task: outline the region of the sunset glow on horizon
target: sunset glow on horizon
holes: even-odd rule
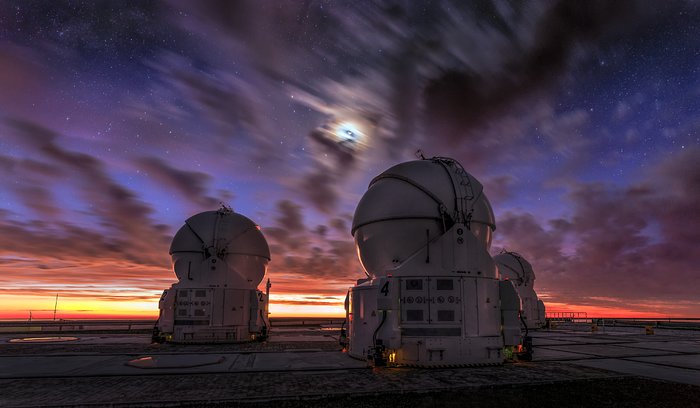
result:
[[[0,3],[0,319],[52,318],[57,293],[57,318],[157,318],[160,294],[176,281],[168,249],[175,233],[191,215],[228,205],[258,224],[271,249],[266,279],[271,279],[270,316],[341,317],[348,288],[364,277],[351,232],[354,209],[373,178],[393,165],[419,157],[450,156],[481,182],[495,214],[492,256],[504,249],[520,253],[535,268],[535,287],[550,312],[584,312],[593,317],[700,317],[700,39],[695,28],[700,17],[697,4],[633,1],[630,8],[611,2],[495,2],[439,2],[428,7],[417,1],[390,8],[381,2],[229,2],[222,6],[207,2],[118,2],[6,1]]]
[[[59,295],[56,319],[158,319],[158,294],[150,301],[129,301],[64,298]],[[40,320],[53,319],[53,310],[55,295],[45,298],[34,296],[8,296],[3,299],[3,308],[0,312],[0,319],[29,320],[30,312],[33,320]],[[270,317],[324,317],[338,318],[346,316],[343,306],[343,300],[332,302],[325,302],[321,305],[316,302],[303,303],[303,301],[289,302],[271,295]]]
[[[66,298],[59,295],[56,319],[158,319],[158,293],[149,301],[130,301]],[[663,303],[649,305],[643,304],[631,304],[627,308],[607,307],[550,302],[545,300],[548,314],[559,315],[574,314],[579,317],[596,318],[695,318],[699,316],[693,312],[693,303],[685,305],[671,305]],[[271,294],[270,318],[302,317],[345,318],[344,298],[332,297],[322,301],[314,301],[295,296]],[[15,296],[9,295],[3,301],[4,308],[0,313],[0,319],[29,320],[30,310],[32,319],[39,320],[53,319],[53,309],[55,296],[44,297],[34,296]],[[311,296],[317,298],[326,297],[321,294]],[[27,305],[33,309],[26,309]]]

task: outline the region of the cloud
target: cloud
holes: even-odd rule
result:
[[[300,206],[288,200],[281,200],[276,203],[276,211],[277,215],[274,218],[275,223],[270,226],[265,226],[263,232],[271,241],[272,252],[281,254],[290,253],[302,249],[309,244],[309,239]]]
[[[612,3],[600,1],[577,3],[564,1],[523,7],[516,4],[487,3],[474,6],[467,24],[462,23],[459,28],[448,25],[443,31],[449,40],[451,54],[462,58],[452,59],[441,57],[446,62],[427,79],[423,92],[425,127],[433,136],[428,140],[445,149],[458,149],[457,155],[474,170],[508,158],[519,148],[533,145],[524,139],[536,128],[547,130],[555,152],[567,154],[569,160],[581,162],[580,156],[570,153],[596,139],[581,133],[587,119],[585,112],[577,111],[562,114],[550,108],[557,92],[564,86],[578,66],[592,59],[598,49],[619,40],[620,33],[627,35],[646,23],[653,11],[639,2],[627,1]],[[544,119],[552,114],[558,122],[538,123],[533,117]],[[499,125],[505,120],[515,120],[510,129]],[[477,39],[474,50],[459,50]],[[541,112],[543,106],[550,111]],[[530,128],[530,132],[521,131]]]
[[[25,207],[33,211],[36,217],[52,219],[59,218],[63,211],[56,203],[54,194],[50,187],[64,176],[64,172],[57,166],[27,158],[23,159],[0,155],[0,173],[11,176],[0,179],[0,185],[10,195],[14,194]]]
[[[257,117],[278,117],[279,113],[269,108],[277,106],[278,100],[255,101],[254,95],[282,92],[294,98],[284,102],[298,104],[316,113],[306,122],[312,127],[305,140],[298,140],[299,134],[283,140],[264,126],[266,122],[258,120],[248,121],[248,133],[260,136],[253,142],[270,156],[284,158],[289,152],[289,143],[305,143],[307,160],[288,170],[303,175],[287,185],[321,212],[331,213],[342,200],[345,187],[365,168],[410,157],[417,148],[428,142],[438,155],[466,140],[445,132],[430,121],[433,101],[423,98],[425,91],[430,94],[430,81],[442,70],[458,68],[463,61],[481,72],[503,71],[504,58],[496,55],[488,66],[478,65],[484,58],[464,59],[467,52],[454,44],[480,43],[479,50],[497,49],[505,55],[511,50],[522,48],[528,30],[534,30],[537,24],[531,21],[546,12],[537,6],[526,10],[507,10],[509,6],[484,11],[472,6],[464,8],[432,7],[427,11],[419,6],[370,4],[365,7],[342,5],[326,10],[313,3],[302,4],[281,10],[266,2],[244,2],[234,4],[215,2],[190,7],[174,1],[174,8],[190,9],[188,18],[176,18],[177,23],[198,33],[217,36],[214,45],[240,56],[235,66],[237,86],[231,86],[228,78],[212,71],[193,73],[170,75],[196,101],[217,101],[198,102],[204,115],[212,115],[234,124],[240,112],[258,111]],[[320,125],[349,118],[368,118],[374,128],[365,149],[347,150],[319,130]],[[501,16],[498,23],[485,26],[481,13]],[[450,106],[470,105],[474,95],[469,94]],[[505,94],[497,88],[489,98],[500,98]],[[476,141],[484,146],[483,151],[494,147],[487,142]],[[260,30],[267,24],[276,26],[276,30]],[[498,77],[485,82],[502,83],[504,78]],[[484,101],[476,99],[473,106],[485,106]],[[221,28],[219,33],[212,34],[211,25]],[[475,154],[467,157],[480,160],[484,155]],[[418,135],[428,129],[429,139]],[[285,143],[269,143],[276,138]]]
[[[330,227],[331,227],[342,234],[346,234],[349,233],[350,229],[347,224],[346,220],[341,218],[332,218],[329,223]]]
[[[301,191],[311,204],[320,211],[326,213],[331,213],[338,203],[339,197],[338,184],[340,176],[336,171],[322,167],[317,167],[311,174],[307,174],[302,180],[300,187]]]
[[[20,120],[6,120],[7,134],[19,141],[30,159],[3,159],[7,169],[25,170],[13,173],[23,182],[14,191],[23,201],[25,206],[34,211],[34,217],[20,217],[16,212],[0,211],[0,257],[11,257],[20,259],[4,263],[3,287],[16,291],[53,290],[68,282],[94,283],[105,290],[124,281],[124,287],[152,289],[157,279],[170,275],[167,248],[169,239],[163,226],[152,220],[153,210],[132,191],[115,181],[109,174],[105,163],[93,156],[63,148],[60,144],[61,135],[37,124]],[[59,206],[54,199],[57,194],[71,197],[72,206]]]
[[[527,213],[508,213],[496,219],[499,224],[494,250],[504,247],[521,253],[533,264],[540,288],[544,288],[553,301],[564,303],[599,304],[593,297],[604,297],[615,300],[617,306],[622,307],[631,302],[653,304],[662,299],[698,304],[697,260],[700,256],[696,243],[700,241],[700,217],[696,209],[700,207],[700,149],[694,148],[659,161],[638,184],[626,187],[594,183],[570,183],[566,199],[571,205],[571,216],[542,221]]]
[[[214,125],[215,133],[245,139],[241,147],[270,157],[269,164],[293,175],[282,185],[323,213],[331,214],[345,198],[346,187],[366,170],[409,158],[417,148],[424,148],[427,155],[443,155],[447,150],[475,173],[499,165],[514,165],[546,155],[527,139],[537,128],[543,129],[550,144],[546,147],[566,156],[570,169],[586,160],[583,151],[594,144],[585,132],[588,118],[585,111],[555,112],[551,100],[556,89],[579,62],[589,59],[596,49],[646,23],[650,8],[632,0],[612,4],[601,1],[572,4],[565,1],[524,6],[510,3],[482,3],[453,7],[447,3],[428,8],[410,4],[368,4],[361,7],[344,3],[328,9],[310,1],[281,9],[266,1],[210,2],[194,5],[173,1],[172,19],[178,26],[207,38],[215,52],[236,55],[235,65],[214,56],[214,51],[207,55],[208,66],[200,63],[196,70],[188,60],[172,55],[157,65],[166,78]],[[368,117],[375,127],[365,149],[348,150],[322,132],[322,126],[348,117]],[[280,110],[290,107],[309,110],[303,122],[310,130],[280,133],[274,126],[282,121]],[[302,153],[289,151],[300,144],[305,147]],[[289,160],[292,155],[303,160]]]
[[[279,213],[275,220],[277,224],[287,230],[295,233],[299,233],[303,232],[307,229],[303,219],[302,211],[300,206],[288,200],[282,200],[277,202],[277,208]]]
[[[507,174],[505,175],[494,176],[482,181],[483,186],[488,198],[491,203],[504,201],[511,198],[513,188],[516,182],[516,177]]]
[[[211,176],[205,173],[183,170],[173,167],[160,158],[154,157],[145,157],[136,160],[136,164],[141,168],[150,176],[161,183],[162,186],[173,189],[179,192],[184,199],[194,204],[201,210],[209,210],[217,207],[220,201],[215,198],[208,196],[207,185],[211,180]]]
[[[263,98],[264,89],[269,86],[264,82],[257,82],[254,77],[243,77],[233,74],[224,66],[219,66],[216,62],[202,63],[194,68],[192,60],[171,52],[164,51],[149,64],[158,74],[158,80],[153,85],[159,97],[154,100],[157,110],[138,102],[134,108],[134,115],[145,109],[173,125],[178,124],[180,128],[188,129],[191,122],[197,122],[199,126],[191,131],[200,136],[205,135],[207,142],[218,153],[252,157],[258,163],[273,164],[279,148],[275,143],[275,129],[268,119],[272,116],[270,101]],[[189,140],[195,144],[197,140]]]
[[[347,232],[338,230],[341,219],[331,218],[328,223],[332,227],[322,224],[312,229],[306,227],[301,206],[289,200],[281,200],[276,203],[276,212],[273,225],[263,227],[262,231],[269,243],[273,254],[278,254],[269,265],[269,275],[278,291],[296,293],[320,293],[328,295],[337,295],[345,293],[349,284],[362,275],[352,239]],[[320,229],[325,233],[319,233]]]
[[[53,194],[48,190],[41,187],[29,185],[23,185],[17,187],[15,190],[26,207],[34,210],[37,214],[46,216],[50,218],[55,218],[61,214],[62,210],[57,206],[53,204],[54,202]]]

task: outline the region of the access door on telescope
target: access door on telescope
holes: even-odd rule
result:
[[[460,325],[462,320],[462,312],[461,279],[450,277],[433,277],[429,278],[418,277],[399,278],[400,284],[401,324],[429,324],[450,326],[455,325]]]
[[[246,313],[247,308],[244,306],[250,304],[250,290],[236,289],[224,289],[223,310],[223,325],[226,326],[247,324]]]
[[[176,316],[176,323],[188,325],[209,324],[211,315],[212,303],[211,290],[206,288],[194,289],[177,289],[177,295],[175,304]]]

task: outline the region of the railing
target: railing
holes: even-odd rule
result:
[[[128,332],[145,331],[151,330],[155,324],[155,320],[64,320],[59,320],[6,321],[0,321],[0,333],[53,332],[99,331],[124,331]]]
[[[151,331],[157,321],[154,320],[62,320],[0,321],[0,333],[21,333],[40,332],[45,333],[68,332],[117,332],[142,333]],[[605,327],[641,327],[650,326],[667,329],[690,330],[700,330],[700,318],[601,318],[589,317],[586,312],[547,312],[546,317],[549,321],[567,323],[590,323]],[[343,323],[344,318],[281,318],[271,318],[272,327],[316,326],[331,325],[339,325]]]
[[[643,318],[629,318],[589,317],[586,312],[546,312],[546,319],[551,322],[568,323],[580,323],[593,324],[599,327],[651,327],[663,329],[694,330],[700,330],[700,318],[685,318],[671,317],[661,318],[657,317]]]
[[[277,317],[279,318],[272,318],[270,319],[272,327],[291,326],[309,326],[332,325],[339,325],[346,319],[342,318],[291,318]]]
[[[127,332],[131,333],[142,332],[148,332],[153,329],[157,320],[147,319],[121,320],[116,319],[110,320],[92,320],[88,319],[68,320],[35,320],[29,321],[22,321],[18,320],[0,321],[0,333],[22,333],[39,332],[46,333],[69,332]],[[271,318],[271,327],[317,326],[328,325],[341,325],[345,318],[288,318]]]
[[[591,320],[600,326],[621,327],[644,327],[649,326],[659,328],[685,330],[700,330],[700,318],[597,318]]]
[[[546,312],[545,316],[547,320],[556,321],[567,321],[571,322],[576,321],[585,320],[589,319],[586,312]]]

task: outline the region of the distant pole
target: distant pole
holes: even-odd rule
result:
[[[29,314],[29,322],[33,321],[32,320],[32,312],[30,309]]]
[[[55,322],[56,318],[57,304],[59,294],[58,293],[56,294],[54,310],[53,315],[53,319]]]

